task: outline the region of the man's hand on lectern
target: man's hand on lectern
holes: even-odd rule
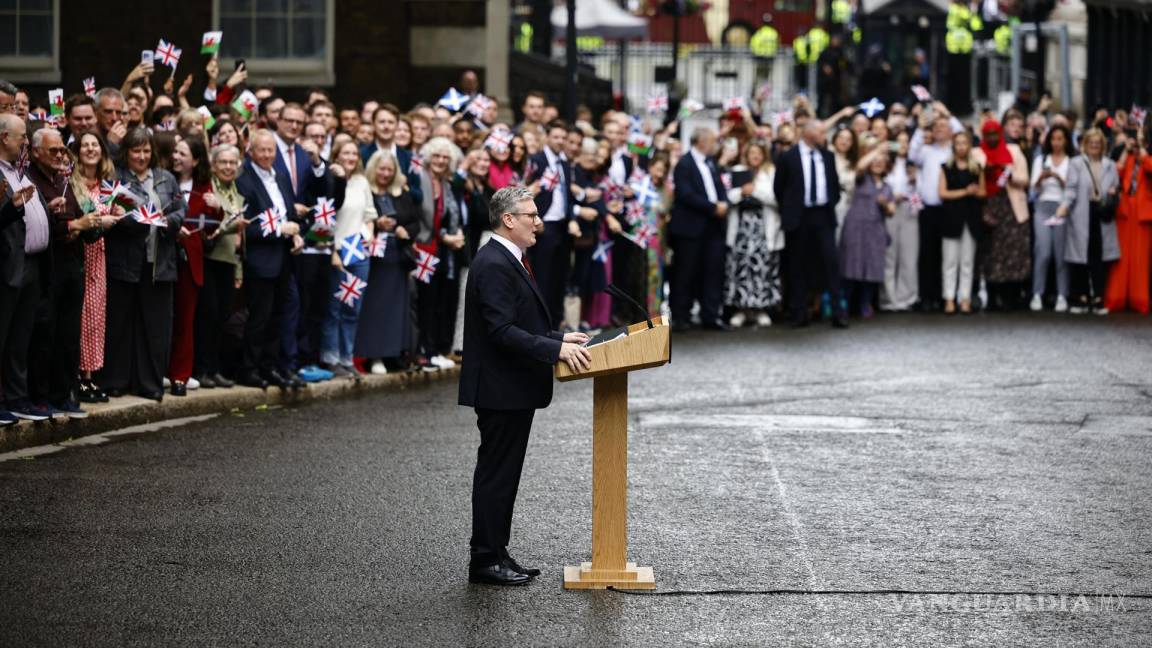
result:
[[[566,341],[562,343],[559,356],[559,360],[568,364],[573,372],[578,372],[589,368],[591,364],[591,359],[589,351],[579,344]]]
[[[589,335],[583,332],[575,331],[577,332],[571,332],[564,334],[562,342],[574,343],[581,345],[585,344],[590,339]]]

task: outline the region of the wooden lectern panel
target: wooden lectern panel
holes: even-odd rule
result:
[[[566,363],[558,363],[555,368],[555,375],[558,380],[564,382],[638,370],[666,364],[670,360],[671,344],[670,329],[667,318],[653,318],[654,328],[648,329],[646,321],[628,326],[629,335],[587,348],[593,360],[588,370],[574,373]]]

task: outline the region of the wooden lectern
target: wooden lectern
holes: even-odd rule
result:
[[[557,364],[555,371],[557,379],[563,382],[594,377],[593,450],[592,562],[565,567],[564,589],[655,589],[653,569],[626,562],[627,538],[627,436],[628,414],[628,372],[667,364],[670,358],[670,329],[666,317],[652,320],[652,329],[646,321],[628,326],[628,335],[587,347],[592,359],[589,370],[574,373],[567,364]]]

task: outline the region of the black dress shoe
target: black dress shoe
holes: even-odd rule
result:
[[[524,573],[519,572],[512,569],[504,563],[499,563],[483,567],[469,566],[469,582],[474,583],[504,586],[513,586],[529,584],[531,577]]]
[[[212,379],[218,388],[230,388],[234,386],[235,382],[225,377],[222,374],[218,373],[212,377]]]
[[[163,391],[150,392],[152,391],[142,391],[137,394],[139,397],[158,402],[162,402],[163,398]]]
[[[701,327],[707,330],[729,332],[735,329],[729,324],[721,319],[717,319],[711,322],[706,323]]]
[[[540,575],[540,570],[535,568],[522,568],[511,556],[507,556],[502,560],[503,564],[514,571],[531,577],[535,577]]]
[[[850,327],[847,321],[844,316],[834,316],[831,321],[831,327],[839,329],[846,329]]]
[[[213,389],[217,386],[214,378],[208,375],[202,375],[196,378],[199,382],[202,389]]]
[[[187,396],[187,387],[185,383],[180,381],[172,381],[170,389],[172,396]]]
[[[238,378],[238,382],[240,385],[262,389],[266,389],[268,386],[268,382],[261,377],[254,371],[250,371],[241,374]]]
[[[278,387],[282,389],[286,389],[290,387],[290,381],[277,371],[273,369],[268,371],[264,374],[264,378],[270,386]]]

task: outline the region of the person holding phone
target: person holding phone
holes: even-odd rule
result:
[[[773,324],[769,311],[781,303],[780,255],[784,247],[784,236],[774,190],[775,169],[765,142],[754,139],[747,144],[741,164],[732,168],[733,183],[727,197],[734,209],[727,220],[726,245],[729,251],[726,257],[725,305],[735,310],[728,323],[734,328],[740,328],[750,319],[760,328]]]
[[[1116,216],[1120,257],[1110,272],[1104,306],[1111,311],[1130,310],[1145,314],[1150,313],[1149,290],[1149,277],[1152,266],[1152,155],[1148,149],[1150,140],[1148,128],[1142,128],[1130,139],[1118,162],[1120,183],[1119,201]]]
[[[1029,307],[1033,311],[1040,311],[1043,307],[1042,299],[1047,287],[1047,278],[1049,266],[1054,264],[1057,286],[1056,312],[1067,312],[1068,273],[1065,261],[1065,243],[1067,239],[1067,221],[1057,211],[1064,198],[1070,160],[1074,153],[1070,129],[1061,123],[1052,126],[1042,144],[1042,155],[1035,159],[1032,166],[1031,183],[1036,194],[1034,228],[1032,299]]]

